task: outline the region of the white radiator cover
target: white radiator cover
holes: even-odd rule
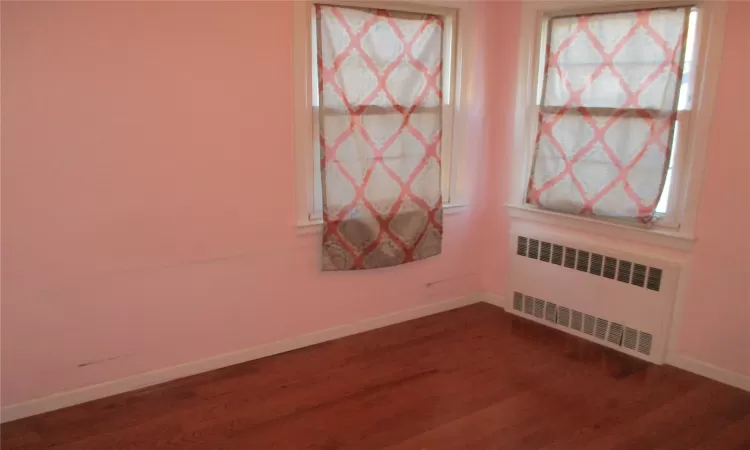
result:
[[[665,362],[671,319],[676,297],[681,265],[678,261],[658,257],[658,253],[649,252],[642,247],[630,246],[621,242],[614,243],[574,234],[549,232],[537,227],[514,226],[510,233],[508,290],[506,294],[506,310],[510,312],[657,364]],[[605,265],[615,260],[613,277],[612,269],[605,270]],[[602,257],[600,270],[597,255]],[[562,260],[556,259],[562,250]]]

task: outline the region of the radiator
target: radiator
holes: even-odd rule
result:
[[[571,238],[560,235],[546,235],[515,230],[510,232],[509,276],[506,308],[509,312],[601,344],[645,360],[659,364],[664,362],[670,325],[680,270],[680,264],[641,252],[624,250],[620,247],[597,244],[595,240]]]

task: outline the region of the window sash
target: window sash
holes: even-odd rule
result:
[[[572,107],[564,106],[538,106],[538,112],[549,115],[562,113],[563,114],[586,115],[600,117],[606,117],[625,112],[629,114],[646,115],[652,118],[668,117],[673,114],[672,112],[653,109],[639,108],[618,108],[596,107],[580,107],[576,106]]]

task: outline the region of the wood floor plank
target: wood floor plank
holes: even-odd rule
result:
[[[478,304],[267,358],[5,424],[0,429],[0,446],[5,450],[67,449],[74,450],[131,449],[351,449],[355,450],[494,449],[741,449],[750,444],[750,394],[668,366],[653,366],[561,332],[511,316],[491,305]]]
[[[691,448],[691,450],[750,450],[750,413],[739,420],[734,422],[717,433],[711,436],[707,436],[701,443]]]

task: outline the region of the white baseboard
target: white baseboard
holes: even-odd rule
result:
[[[293,350],[402,322],[446,311],[482,301],[484,297],[480,294],[476,294],[422,306],[319,331],[247,349],[215,356],[210,358],[152,371],[124,378],[54,394],[48,396],[3,407],[0,411],[0,422],[6,422],[122,393],[213,370]]]
[[[51,395],[3,407],[0,411],[0,422],[6,422],[94,400],[233,365],[305,347],[351,335],[481,302],[485,302],[502,308],[506,307],[504,298],[496,294],[483,292],[418,307],[327,329],[267,344],[166,368]],[[729,371],[683,355],[671,354],[667,356],[667,363],[688,371],[750,392],[750,376]]]
[[[705,377],[750,392],[750,376],[730,371],[684,355],[671,353],[667,355],[667,364]]]
[[[497,306],[504,309],[506,308],[505,299],[501,296],[497,294],[488,292],[481,293],[477,293],[472,296],[477,299],[477,302],[483,302]]]

